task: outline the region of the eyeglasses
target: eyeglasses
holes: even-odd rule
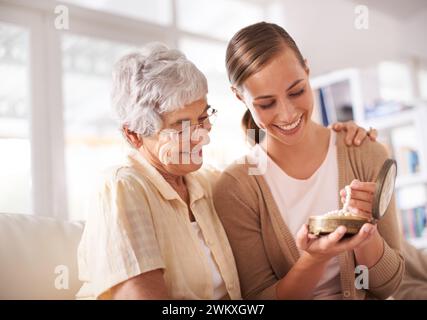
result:
[[[206,115],[201,116],[199,121],[195,124],[191,124],[191,122],[189,121],[185,121],[181,124],[180,129],[180,130],[172,128],[167,128],[162,130],[162,133],[167,133],[165,134],[171,133],[179,135],[181,135],[185,132],[192,132],[198,128],[205,128],[209,125],[211,125],[212,126],[215,121],[217,117],[218,110],[213,108],[209,105],[208,106],[206,111]]]

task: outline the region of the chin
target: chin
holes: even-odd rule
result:
[[[202,167],[203,163],[203,158],[200,158],[194,159],[191,157],[189,158],[182,158],[180,159],[180,163],[173,164],[169,164],[168,167],[168,171],[177,175],[185,175],[192,172],[199,170]]]
[[[198,170],[202,167],[203,163],[203,161],[200,163],[193,163],[188,166],[190,166],[189,170],[192,170],[189,172],[193,172]]]
[[[197,171],[201,168],[202,164],[190,163],[191,164],[186,164],[176,165],[173,171],[177,173],[177,175],[179,175],[183,176],[193,172]]]

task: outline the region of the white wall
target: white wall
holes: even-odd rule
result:
[[[411,18],[411,20],[404,24],[403,29],[403,47],[404,51],[410,54],[425,58],[424,61],[427,61],[427,10],[425,10],[420,12],[415,16]]]
[[[382,60],[406,57],[408,54],[421,56],[427,59],[427,44],[423,30],[427,30],[427,10],[419,14],[415,19],[411,19],[410,23],[382,13],[369,7],[369,30],[358,30],[354,27],[356,3],[344,0],[302,0],[298,1],[288,0],[275,1],[270,7],[268,11],[272,21],[280,24],[292,35],[299,46],[303,54],[308,59],[313,76],[337,69],[352,67],[365,67],[376,63]]]

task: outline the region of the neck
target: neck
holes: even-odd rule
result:
[[[163,177],[174,189],[178,189],[186,186],[184,176],[175,175],[162,170],[162,168],[156,168],[158,171]]]
[[[294,163],[299,164],[304,163],[308,160],[311,160],[320,156],[324,153],[324,149],[328,147],[329,143],[328,144],[329,134],[328,129],[310,120],[307,124],[306,131],[301,141],[294,145],[287,145],[274,138],[271,137],[262,143],[263,150],[268,150],[268,155],[279,165],[285,161],[288,164]]]

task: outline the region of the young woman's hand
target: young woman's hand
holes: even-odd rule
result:
[[[350,185],[351,189],[351,199],[349,203],[349,209],[352,214],[363,217],[371,221],[372,217],[372,206],[374,195],[376,188],[376,184],[373,182],[361,182],[358,180],[353,180]],[[346,192],[343,188],[340,192],[341,201],[344,205],[346,197]]]
[[[348,121],[346,122],[337,122],[331,125],[332,129],[337,132],[339,132],[343,130],[347,132],[345,141],[348,146],[354,145],[359,146],[363,142],[366,137],[370,137],[371,141],[376,141],[377,135],[377,130],[372,128],[368,132],[363,128],[358,126],[357,124],[352,121]]]
[[[308,232],[308,227],[305,223],[298,232],[296,238],[297,247],[301,250],[312,260],[318,263],[324,263],[343,252],[353,250],[362,247],[372,238],[376,231],[376,226],[366,222],[362,227],[358,233],[350,238],[346,239],[342,239],[345,234],[346,230],[345,226],[340,226],[333,232],[325,236],[317,236],[313,235]]]
[[[297,246],[302,250],[306,251],[306,253],[317,261],[326,261],[344,251],[358,249],[362,248],[373,238],[377,231],[376,225],[370,223],[366,223],[362,227],[358,234],[348,239],[341,240],[346,231],[345,227],[341,226],[332,233],[326,236],[318,237],[308,233],[308,227],[305,225],[300,229],[297,235]],[[366,218],[368,222],[372,220],[372,207],[373,197],[375,192],[376,184],[372,182],[361,182],[358,180],[353,180],[350,185],[351,189],[351,196],[349,204],[349,209],[352,214]],[[344,204],[346,197],[346,192],[343,188],[340,192],[341,200]]]

